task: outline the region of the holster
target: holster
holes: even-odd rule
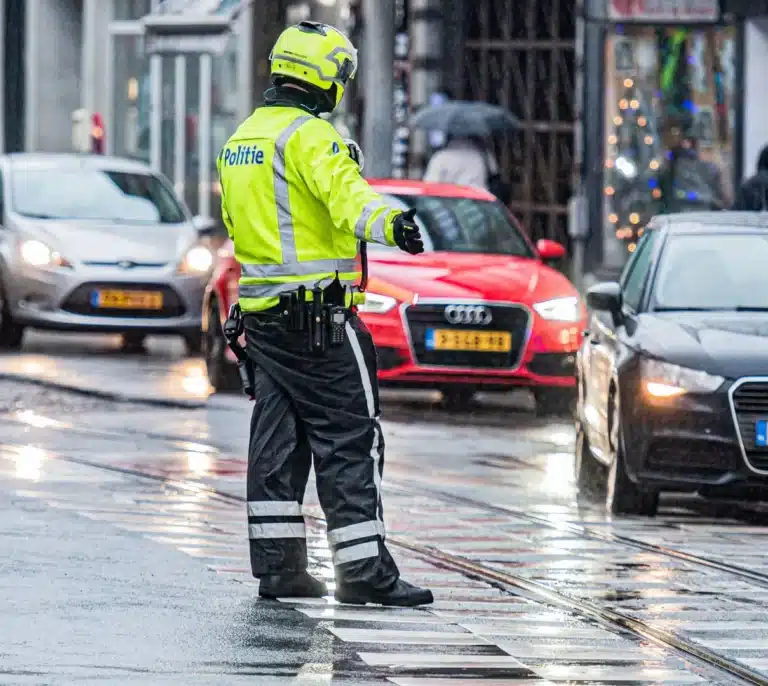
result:
[[[238,373],[240,378],[243,391],[251,400],[255,399],[255,373],[253,364],[239,340],[244,332],[244,318],[239,304],[235,303],[231,306],[228,317],[223,326],[223,333],[229,347],[237,358]]]

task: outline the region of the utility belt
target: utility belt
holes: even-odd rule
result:
[[[347,289],[341,283],[337,275],[328,287],[322,289],[318,284],[310,290],[303,286],[281,295],[279,304],[268,313],[273,318],[279,318],[284,323],[286,331],[297,333],[307,333],[307,352],[320,356],[330,348],[342,346],[346,339],[346,324],[354,312],[347,305]],[[245,316],[238,303],[231,305],[228,317],[223,326],[223,332],[229,346],[238,360],[238,371],[244,393],[254,400],[255,386],[255,377],[253,364],[239,340],[244,332],[245,324]],[[253,313],[257,317],[263,313]]]

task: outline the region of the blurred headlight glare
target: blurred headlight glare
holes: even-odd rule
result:
[[[20,254],[23,261],[32,266],[42,267],[49,266],[71,267],[72,265],[58,253],[54,251],[44,243],[35,239],[23,241],[20,247]]]
[[[581,310],[578,297],[574,296],[562,297],[540,302],[533,305],[534,310],[545,320],[565,322],[578,322],[581,318]]]
[[[388,312],[394,308],[397,304],[397,300],[389,296],[373,293],[366,293],[366,300],[364,304],[357,306],[358,311],[364,313],[372,313],[383,314]]]
[[[188,251],[182,263],[182,271],[189,273],[205,274],[210,271],[213,266],[214,260],[213,253],[207,247],[199,245],[192,248]]]
[[[644,391],[651,397],[658,399],[667,399],[677,397],[689,393],[713,393],[725,382],[723,377],[657,360],[642,359],[640,369]]]

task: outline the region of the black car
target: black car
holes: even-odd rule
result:
[[[614,513],[654,515],[661,491],[696,492],[704,496],[750,499],[768,496],[768,213],[715,212],[668,215],[653,218],[628,262],[619,281],[596,284],[586,295],[591,319],[577,358],[578,401],[577,410],[576,477],[580,490],[604,489],[607,508]]]

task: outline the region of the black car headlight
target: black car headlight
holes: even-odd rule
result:
[[[725,379],[723,377],[669,363],[651,359],[642,359],[640,365],[640,374],[644,393],[648,398],[661,400],[675,398],[690,393],[702,394],[715,392],[723,383]]]

